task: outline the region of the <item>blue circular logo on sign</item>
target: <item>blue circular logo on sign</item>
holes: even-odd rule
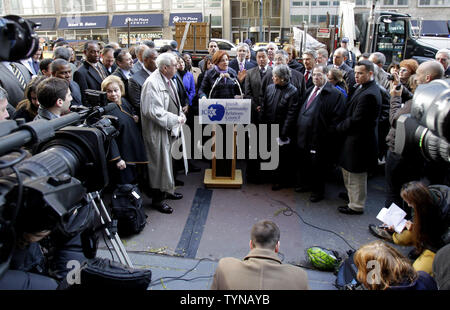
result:
[[[221,121],[223,118],[225,113],[225,109],[223,105],[217,104],[211,104],[208,108],[208,116],[211,121]]]

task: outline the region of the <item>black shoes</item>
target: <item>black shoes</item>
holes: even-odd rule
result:
[[[174,192],[173,194],[169,193],[166,192],[165,195],[166,199],[175,200],[179,200],[183,198],[183,195],[180,193]]]
[[[339,208],[338,206],[338,211],[344,214],[353,215],[359,215],[363,214],[363,211],[356,211],[352,209],[347,206],[340,206]]]
[[[167,214],[171,214],[173,211],[173,209],[167,204],[163,202],[163,203],[160,204],[156,206],[152,206],[160,212],[163,213]]]

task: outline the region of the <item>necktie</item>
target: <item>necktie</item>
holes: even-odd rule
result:
[[[272,67],[272,63],[273,65],[272,61],[270,61],[269,66]]]
[[[96,69],[100,76],[103,81],[107,76],[107,75],[102,68],[99,63],[96,63],[94,66],[95,70]]]
[[[243,71],[244,70],[244,66],[243,63],[240,63],[240,71]]]
[[[305,76],[305,82],[307,82],[309,78],[309,71],[306,71]]]
[[[168,83],[173,95],[178,106],[179,108],[180,104],[179,100],[178,95],[171,81],[169,79]]]
[[[261,80],[262,80],[265,74],[265,69],[266,68],[262,67],[260,69],[260,74]]]
[[[314,93],[312,95],[308,101],[306,107],[306,109],[308,109],[310,105],[317,95],[318,92],[320,88],[319,87],[315,87]]]
[[[18,80],[19,81],[22,88],[23,89],[25,89],[26,85],[25,79],[23,75],[18,68],[14,63],[12,63],[10,64],[14,75],[15,75]]]

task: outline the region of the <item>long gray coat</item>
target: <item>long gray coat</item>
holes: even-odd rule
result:
[[[176,102],[176,99],[172,97],[164,78],[161,74],[159,70],[155,70],[145,82],[142,89],[141,100],[141,110],[142,132],[149,162],[149,170],[150,188],[159,189],[166,192],[173,193],[175,187],[173,173],[171,148],[175,140],[170,133],[173,127],[178,124],[178,116],[182,114]]]

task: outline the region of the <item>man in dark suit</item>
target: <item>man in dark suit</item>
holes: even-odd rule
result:
[[[0,63],[0,86],[5,89],[8,94],[8,102],[7,109],[10,115],[13,115],[15,108],[20,101],[24,98],[24,92],[26,85],[31,81],[31,76],[29,72],[22,64],[13,62],[4,61]]]
[[[346,83],[349,90],[350,96],[352,92],[356,83],[354,70],[345,63],[345,60],[349,59],[348,58],[348,52],[344,47],[343,49],[342,47],[337,49],[334,53],[333,58],[333,66],[341,70],[343,74],[343,77]]]
[[[291,78],[290,82],[296,87],[298,92],[298,96],[299,106],[303,103],[303,97],[305,94],[306,88],[305,79],[302,73],[296,70],[290,68]],[[276,50],[273,65],[274,66],[283,64],[287,65],[289,60],[289,56],[287,52],[283,50]],[[273,84],[272,75],[272,71],[273,69],[269,67],[268,72],[264,77],[262,83],[262,90],[264,91],[269,85]]]
[[[83,105],[81,93],[80,88],[78,84],[72,80],[71,67],[67,61],[63,59],[56,59],[50,64],[51,68],[52,76],[55,77],[64,79],[69,82],[69,88],[71,92],[72,97],[71,106]]]
[[[128,81],[130,77],[134,74],[134,71],[132,70],[133,66],[133,59],[131,54],[126,49],[123,49],[116,51],[116,63],[118,67],[112,74],[120,78],[124,84],[125,88],[125,96],[128,100],[128,94],[129,96],[128,89]]]
[[[150,48],[146,45],[140,44],[142,45],[137,46],[135,51],[137,60],[133,66],[133,68],[132,68],[135,73],[139,71],[144,68],[143,56],[144,52]]]
[[[117,68],[117,66],[115,62],[114,53],[115,50],[111,47],[105,47],[102,52],[102,58],[101,62],[108,76],[112,74]]]
[[[157,68],[155,60],[158,56],[158,52],[154,49],[148,48],[143,54],[143,59],[144,67],[140,70],[135,73],[128,81],[128,97],[130,102],[136,111],[137,115],[140,115],[140,108],[141,92],[143,84],[153,71],[154,72]]]
[[[302,56],[305,68],[305,71],[304,76],[306,85],[306,89],[308,89],[314,85],[312,76],[312,72],[314,67],[316,63],[317,55],[314,51],[310,50],[305,50],[307,51],[303,52],[303,56]]]
[[[345,110],[345,98],[343,94],[335,88],[332,84],[327,82],[327,76],[328,70],[326,66],[322,65],[315,65],[312,76],[314,87],[310,87],[307,91],[305,96],[305,100],[300,110],[297,121],[297,140],[299,171],[300,187],[294,189],[298,192],[302,192],[311,191],[310,202],[318,202],[324,198],[325,180],[326,172],[329,165],[335,160],[331,154],[335,153],[336,129],[337,124],[341,121]]]
[[[84,52],[85,60],[75,73],[73,79],[80,87],[82,98],[82,102],[85,102],[85,90],[89,89],[96,90],[101,90],[101,84],[103,80],[108,76],[104,69],[103,65],[99,62],[100,58],[100,49],[98,43],[94,41],[90,41],[85,44],[84,48]]]
[[[263,48],[257,51],[256,54],[257,66],[248,70],[244,82],[244,99],[251,99],[251,123],[257,125],[259,122],[259,114],[261,105],[260,100],[262,97],[262,88],[261,90],[262,81],[265,76],[271,69],[269,71],[267,50]],[[250,159],[249,156],[247,162],[246,177],[248,182],[257,183],[261,181],[259,174],[258,176],[259,171],[258,167],[259,159]]]
[[[247,44],[245,43],[240,43],[237,48],[237,57],[229,62],[229,67],[233,68],[238,74],[238,79],[239,77],[239,73],[241,72],[245,72],[250,69],[256,66],[253,62],[247,60],[246,57],[249,52],[249,48]],[[245,78],[245,75],[243,79],[242,77],[242,82]]]
[[[344,120],[337,125],[337,131],[343,138],[341,153],[339,157],[339,164],[342,168],[344,183],[348,193],[349,201],[348,205],[339,207],[339,212],[346,214],[363,214],[367,192],[367,176],[368,172],[373,166],[377,164],[377,141],[376,128],[377,120],[381,106],[381,94],[378,86],[373,78],[374,72],[374,65],[370,61],[364,60],[357,63],[355,67],[355,77],[358,87],[350,98],[346,106],[346,111]]]

